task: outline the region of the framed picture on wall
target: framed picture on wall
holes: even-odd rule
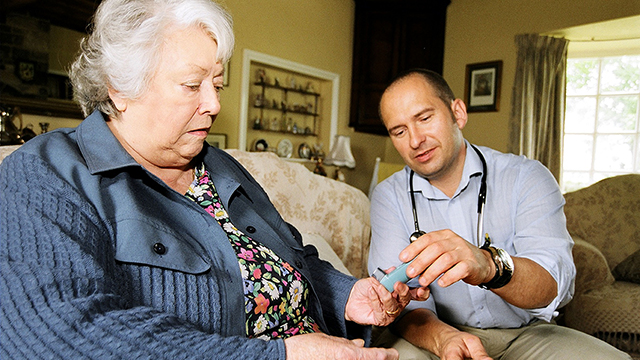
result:
[[[224,66],[223,85],[224,86],[228,86],[229,84],[229,65],[230,61],[228,61]]]
[[[468,112],[481,112],[498,111],[499,107],[501,80],[502,61],[497,61],[469,64],[466,66],[465,89],[465,101]]]
[[[217,148],[224,149],[226,148],[226,134],[209,134],[206,139],[207,142],[212,146]]]

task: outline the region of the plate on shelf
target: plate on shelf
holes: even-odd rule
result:
[[[256,140],[253,147],[253,151],[263,152],[268,150],[268,143],[263,139],[260,139]]]
[[[311,157],[311,148],[307,143],[303,143],[299,146],[298,151],[298,156],[302,159],[310,159]]]
[[[292,154],[293,150],[293,145],[289,139],[284,139],[280,140],[277,146],[277,155],[281,157],[290,158]]]

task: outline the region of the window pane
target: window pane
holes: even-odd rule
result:
[[[565,120],[565,132],[570,133],[590,133],[594,131],[595,121],[596,97],[569,97],[566,99]]]
[[[587,186],[592,183],[588,172],[578,172],[565,171],[563,174],[563,190],[566,192],[574,191]]]
[[[633,171],[633,160],[632,156],[634,149],[634,145],[635,135],[597,135],[596,140],[595,161],[594,166],[595,170],[604,171],[612,171],[629,172]]]
[[[568,170],[584,170],[588,171],[591,170],[591,163],[593,147],[593,137],[589,135],[565,135],[564,139],[563,160],[563,169]]]
[[[622,57],[606,58],[602,60],[601,91],[603,93],[622,92],[637,92],[640,88],[640,56],[624,56]]]
[[[599,69],[599,63],[598,59],[568,59],[567,74],[567,80],[566,91],[567,95],[575,95],[596,94],[597,92],[598,75]]]
[[[597,132],[621,132],[636,131],[638,104],[638,96],[601,96],[599,107]]]

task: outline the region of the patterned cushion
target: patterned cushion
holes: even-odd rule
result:
[[[349,185],[329,178],[314,174],[301,164],[283,160],[269,152],[249,152],[233,149],[225,150],[240,162],[256,179],[265,190],[277,209],[286,221],[294,225],[301,233],[315,234],[325,239],[348,269],[350,273],[357,277],[367,277],[366,268],[370,237],[369,201],[366,195],[358,189]]]
[[[566,204],[564,208],[567,220],[567,227],[575,241],[573,253],[577,271],[575,294],[574,298],[565,308],[565,325],[598,337],[625,351],[636,353],[640,352],[640,284],[622,280],[637,279],[640,248],[640,174],[631,174],[611,177],[585,188],[565,194]],[[616,280],[612,274],[611,268],[621,273]]]

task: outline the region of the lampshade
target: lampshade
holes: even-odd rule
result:
[[[334,144],[326,158],[325,157],[324,163],[329,165],[344,166],[351,168],[355,168],[356,163],[351,151],[350,140],[350,136],[338,135]]]

